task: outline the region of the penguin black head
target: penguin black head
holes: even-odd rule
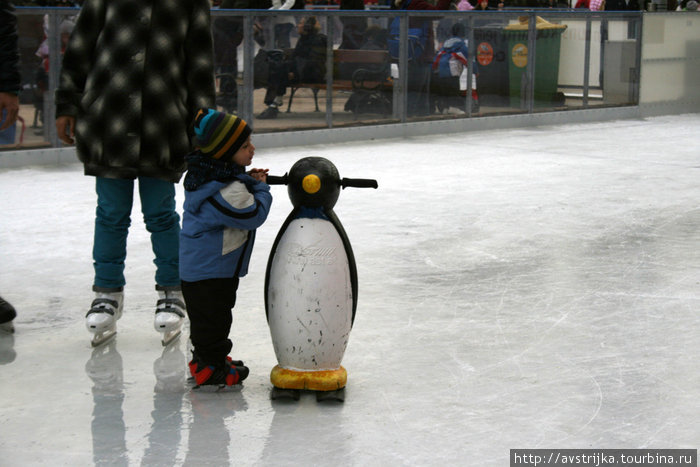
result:
[[[323,157],[306,157],[296,162],[290,170],[288,181],[288,194],[294,207],[321,207],[328,210],[333,208],[337,201],[340,191],[340,179],[338,171],[333,163]]]

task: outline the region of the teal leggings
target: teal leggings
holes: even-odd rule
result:
[[[97,206],[94,237],[93,254],[95,274],[94,289],[121,289],[125,284],[124,269],[126,256],[127,236],[131,221],[130,216],[133,204],[134,180],[96,177]],[[156,268],[155,283],[161,286],[179,286],[179,216],[175,210],[175,188],[173,183],[146,177],[138,177],[138,186],[145,226],[150,233]]]

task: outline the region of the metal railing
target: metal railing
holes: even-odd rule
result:
[[[212,21],[222,18],[235,18],[243,24],[243,38],[237,53],[240,70],[237,74],[238,92],[236,112],[245,119],[256,124],[256,132],[281,132],[299,129],[292,120],[281,118],[266,127],[256,116],[261,111],[260,96],[265,89],[255,89],[254,63],[256,54],[261,47],[254,39],[254,25],[267,22],[269,31],[276,20],[292,18],[295,22],[310,16],[318,17],[327,38],[325,88],[333,90],[334,76],[333,49],[338,48],[341,36],[341,20],[349,18],[364,18],[368,23],[386,28],[395,17],[400,21],[400,46],[398,59],[392,61],[393,75],[391,90],[392,114],[385,116],[357,116],[352,120],[340,118],[337,102],[347,98],[347,92],[326,92],[323,119],[311,113],[302,129],[330,129],[345,126],[391,124],[461,118],[471,118],[508,113],[515,114],[586,109],[595,106],[626,106],[639,104],[642,21],[642,12],[599,12],[547,9],[491,11],[481,12],[373,10],[369,11],[315,9],[283,11],[253,10],[212,10]],[[410,66],[408,58],[408,32],[410,19],[428,21],[434,33],[438,31],[440,23],[461,22],[466,26],[469,54],[465,76],[471,77],[477,66],[480,71],[476,87],[482,103],[477,113],[472,98],[472,79],[467,79],[463,90],[464,106],[461,111],[446,114],[408,115],[408,106]],[[65,18],[76,15],[80,10],[68,8],[17,8],[18,18],[30,19],[45,18],[48,29],[48,84],[43,93],[43,131],[46,144],[56,148],[59,144],[53,123],[55,118],[54,91],[58,85],[61,56],[60,27]],[[607,99],[605,85],[610,81],[606,74],[617,65],[610,62],[609,46],[617,42],[631,43],[635,60],[623,79],[628,93],[617,99]],[[551,23],[569,26],[560,38],[559,56],[548,57],[539,35],[541,17]],[[515,23],[527,24],[527,28],[518,34],[526,52],[516,70],[506,36],[507,26]],[[502,85],[499,91],[507,102],[503,105],[486,105],[490,85],[499,78],[507,75],[511,80],[509,87]],[[543,102],[538,86],[547,74],[554,75],[554,93],[566,101]],[[482,55],[480,47],[487,42],[482,34],[485,29],[494,33],[503,49],[492,57]],[[26,52],[38,38],[37,32],[20,28],[20,43],[25,45],[23,61],[31,61]],[[500,75],[487,76],[488,68],[502,58]],[[35,85],[28,77],[24,84],[29,88]]]

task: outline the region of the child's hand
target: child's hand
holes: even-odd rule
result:
[[[252,178],[258,181],[266,182],[269,169],[262,169],[252,168],[248,173]]]

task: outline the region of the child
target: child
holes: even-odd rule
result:
[[[244,381],[250,370],[240,361],[235,361],[228,357],[233,345],[229,337],[239,278],[246,275],[257,228],[266,220],[272,200],[267,183],[267,169],[253,169],[246,173],[244,168],[251,164],[255,149],[250,139],[251,130],[245,121],[235,116],[210,109],[200,109],[195,117],[194,130],[198,149],[187,157],[188,169],[184,182],[185,194],[183,221],[180,242],[180,277],[191,328],[190,336],[194,349],[189,368],[198,385],[234,385]]]
[[[464,24],[457,23],[452,26],[452,36],[446,40],[435,58],[432,66],[434,74],[432,86],[436,106],[440,112],[452,106],[465,109],[465,100],[460,95],[460,80],[467,67],[468,48],[464,39],[466,32]],[[472,78],[472,110],[478,111],[478,103],[474,80]],[[478,74],[476,62],[473,62],[473,75]]]

